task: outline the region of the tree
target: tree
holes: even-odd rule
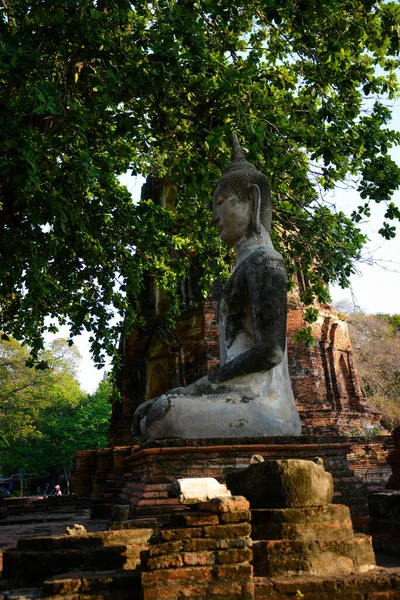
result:
[[[131,3],[124,0],[62,0],[58,2],[10,0],[0,3],[0,87],[1,117],[0,200],[3,205],[0,220],[0,327],[17,338],[28,340],[35,356],[41,349],[43,332],[56,329],[55,319],[70,323],[72,337],[85,327],[92,334],[92,350],[98,362],[114,350],[116,337],[123,328],[129,331],[139,317],[134,306],[142,288],[144,271],[153,276],[159,288],[168,291],[173,309],[177,304],[175,290],[193,253],[198,255],[204,289],[227,272],[226,255],[209,220],[207,205],[215,179],[229,158],[230,135],[235,129],[250,159],[270,178],[274,198],[274,244],[283,252],[291,269],[301,268],[311,284],[302,299],[327,301],[326,283],[336,280],[345,287],[365,240],[356,223],[369,215],[372,202],[384,202],[387,208],[381,234],[388,239],[396,234],[392,222],[400,217],[400,211],[390,199],[400,180],[400,171],[387,152],[400,138],[388,125],[392,113],[380,97],[394,98],[399,91],[395,71],[398,65],[400,5],[382,0],[253,0],[249,2],[160,0],[149,3]],[[174,201],[160,208],[148,199],[134,206],[126,189],[118,183],[117,175],[129,170],[162,177]],[[363,200],[350,218],[325,203],[322,195],[340,181],[353,182]],[[116,312],[123,317],[116,326],[113,319]]]
[[[80,449],[106,446],[111,407],[112,384],[107,381],[101,382],[97,391],[91,395],[84,394],[72,374],[77,357],[77,351],[68,347],[65,340],[56,340],[45,353],[49,368],[42,370],[26,367],[25,362],[30,352],[14,340],[6,341],[0,342],[0,473],[11,474],[21,466],[31,473],[42,473],[50,470],[62,472],[69,477],[75,452]]]
[[[362,313],[351,314],[349,320],[350,332],[354,354],[363,389],[368,401],[379,409],[383,416],[383,423],[390,431],[400,424],[400,316],[380,314],[374,315],[366,315]]]

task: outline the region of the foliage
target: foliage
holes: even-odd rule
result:
[[[89,396],[81,391],[77,382],[73,375],[78,357],[76,348],[69,348],[65,341],[57,339],[45,353],[50,368],[43,370],[29,368],[24,364],[30,352],[13,339],[0,342],[0,473],[10,475],[21,465],[27,472],[36,473],[45,472],[51,469],[69,474],[75,451],[82,448],[104,447],[107,443],[106,435],[109,423],[110,413],[111,382],[101,382],[99,388],[95,394]]]
[[[247,2],[159,0],[149,3],[132,3],[125,0],[9,0],[0,4],[0,127],[2,131],[0,167],[0,230],[0,327],[18,339],[28,339],[34,354],[39,352],[46,329],[54,330],[56,317],[71,324],[72,337],[84,328],[91,332],[94,356],[101,365],[105,352],[112,353],[120,328],[131,329],[138,316],[135,309],[146,271],[172,298],[171,306],[176,307],[176,281],[184,276],[189,257],[197,253],[205,288],[226,273],[225,253],[209,220],[208,202],[215,179],[228,159],[231,131],[236,130],[249,158],[270,178],[274,199],[274,242],[290,264],[302,269],[312,286],[303,297],[304,302],[327,301],[326,282],[335,280],[345,287],[365,239],[356,224],[369,215],[372,202],[385,202],[387,209],[381,232],[386,239],[395,235],[392,223],[400,214],[390,197],[400,182],[400,171],[387,152],[400,138],[388,125],[391,114],[380,98],[393,99],[399,91],[394,71],[398,65],[400,5],[382,0],[252,0]],[[147,198],[136,207],[116,176],[129,170],[160,177],[174,193],[173,203],[161,207]],[[353,182],[363,201],[350,219],[323,200],[323,192],[332,190],[338,181]],[[117,325],[113,319],[116,312],[124,317]]]
[[[363,389],[367,399],[383,414],[383,423],[389,430],[393,430],[396,426],[400,425],[400,334],[398,326],[400,320],[398,315],[366,315],[362,313],[352,314],[349,322],[352,344],[355,358]]]

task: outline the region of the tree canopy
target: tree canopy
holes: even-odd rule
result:
[[[400,134],[390,129],[391,112],[381,97],[393,100],[399,92],[395,71],[398,66],[400,5],[382,0],[198,0],[155,0],[149,4],[119,0],[0,0],[0,229],[0,328],[18,339],[28,340],[34,353],[41,349],[43,332],[55,329],[56,318],[71,325],[71,337],[85,328],[92,333],[92,351],[101,365],[105,352],[112,352],[121,327],[130,329],[138,317],[135,307],[147,271],[172,298],[191,256],[196,253],[202,270],[204,288],[226,272],[226,254],[210,222],[208,206],[214,182],[229,159],[231,134],[235,129],[248,157],[270,180],[274,201],[273,239],[291,269],[301,268],[311,284],[302,300],[327,299],[326,283],[336,280],[345,287],[365,239],[356,225],[374,202],[384,202],[387,209],[380,233],[387,238],[393,237],[400,211],[391,198],[400,181],[400,170],[387,151],[400,141]],[[160,177],[174,192],[174,203],[161,207],[146,199],[135,206],[117,176],[127,171]],[[361,205],[350,217],[336,211],[323,197],[340,181],[348,181],[361,193]],[[115,312],[124,318],[115,326]]]
[[[106,446],[111,408],[110,402],[112,389],[112,384],[107,381],[101,382],[97,391],[91,395],[84,393],[80,388],[75,378],[77,363],[79,356],[75,347],[70,348],[64,339],[56,339],[44,353],[49,368],[43,370],[30,368],[25,364],[30,355],[28,349],[12,339],[0,341],[0,475],[12,475],[18,467],[24,467],[29,473],[43,473],[50,470],[69,474],[75,452],[80,449]]]

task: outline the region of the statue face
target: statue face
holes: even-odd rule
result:
[[[215,192],[213,201],[212,222],[216,225],[221,240],[230,245],[234,245],[251,234],[253,230],[253,203],[249,201],[245,202],[241,201],[234,190],[228,184],[217,186]]]

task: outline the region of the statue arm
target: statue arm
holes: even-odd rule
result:
[[[259,371],[266,371],[278,365],[284,356],[286,341],[287,291],[287,280],[283,262],[281,267],[270,267],[266,259],[263,265],[249,265],[247,276],[251,314],[255,340],[255,346],[241,354],[221,367],[217,368],[209,374],[209,378],[212,383],[220,383],[236,377]]]

